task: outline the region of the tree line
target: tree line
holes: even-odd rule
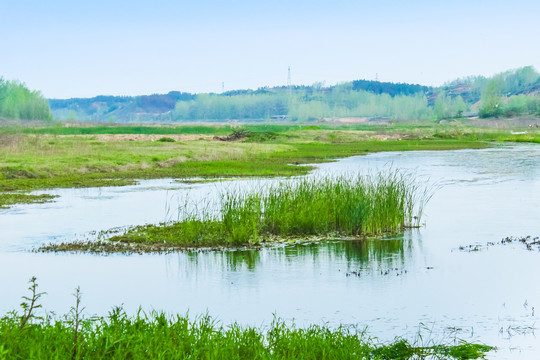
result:
[[[384,82],[364,80],[356,80],[352,82],[352,89],[356,91],[366,91],[371,92],[377,94],[387,94],[393,97],[397,95],[407,95],[426,94],[432,90],[431,87],[414,84],[400,83]]]
[[[476,76],[459,79],[436,88],[421,85],[358,80],[327,87],[320,83],[309,86],[262,88],[255,90],[237,90],[219,94],[200,94],[191,99],[178,101],[171,115],[172,121],[197,120],[260,119],[285,118],[295,121],[308,121],[326,118],[355,117],[380,117],[405,120],[433,120],[438,121],[475,115],[482,117],[513,116],[527,114],[540,115],[540,98],[536,94],[540,89],[540,74],[531,66],[501,72],[491,77]]]
[[[219,94],[213,93],[196,94],[173,91],[167,94],[130,97],[114,96],[98,96],[93,98],[55,99],[45,100],[39,91],[31,91],[22,82],[0,79],[0,117],[17,119],[52,119],[51,110],[57,120],[87,120],[125,122],[148,121],[176,121],[273,120],[284,119],[301,122],[332,118],[355,117],[382,118],[398,120],[431,120],[438,121],[469,116],[490,117],[528,115],[540,115],[540,75],[531,65],[497,74],[491,77],[473,76],[455,80],[438,87],[428,87],[422,85],[359,80],[328,86],[318,82],[312,85],[265,87],[254,90],[233,90]]]
[[[34,91],[30,90],[22,83],[18,81],[7,81],[0,77],[0,116],[6,118],[12,119],[33,120],[52,120],[52,114],[48,102],[39,91]]]
[[[287,118],[294,121],[308,121],[336,117],[384,117],[404,119],[427,119],[431,117],[433,112],[428,106],[428,101],[426,95],[420,92],[409,95],[405,95],[382,93],[378,94],[363,90],[355,90],[353,82],[349,82],[326,88],[322,85],[270,88],[263,88],[255,91],[231,92],[220,94],[200,94],[194,99],[187,101],[178,101],[172,114],[172,119],[176,121],[187,120],[219,120],[236,119],[240,120],[257,119]]]

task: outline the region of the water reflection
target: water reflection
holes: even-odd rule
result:
[[[389,269],[402,268],[406,265],[407,259],[411,257],[414,250],[418,251],[421,246],[418,235],[413,238],[412,233],[418,230],[410,230],[393,237],[346,240],[323,240],[315,242],[309,241],[295,243],[260,249],[249,249],[214,251],[206,251],[202,250],[187,252],[185,254],[192,271],[196,271],[201,264],[210,262],[221,271],[231,271],[235,272],[254,271],[264,259],[269,257],[274,261],[284,264],[291,264],[300,261],[316,264],[325,263],[344,264],[347,271],[358,270],[375,273]]]

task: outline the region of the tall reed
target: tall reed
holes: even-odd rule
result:
[[[256,214],[260,214],[258,230],[264,234],[287,235],[316,235],[334,233],[349,235],[379,234],[385,232],[394,232],[413,225],[415,211],[419,212],[422,202],[419,196],[419,187],[405,174],[397,171],[365,176],[349,176],[316,178],[310,177],[292,181],[285,181],[261,190],[263,194],[251,194],[245,197],[252,203],[258,204]],[[229,216],[229,212],[235,212],[240,204],[227,204],[224,215]]]
[[[95,316],[87,317],[81,304],[81,294],[79,286],[74,293],[75,303],[68,314],[59,317],[51,312],[34,313],[42,308],[38,300],[46,293],[38,293],[36,277],[32,277],[29,286],[30,296],[23,296],[22,316],[15,310],[0,317],[0,359],[140,359],[365,359],[447,358],[465,359],[482,358],[485,353],[493,349],[489,346],[464,342],[458,344],[438,344],[412,343],[402,338],[397,338],[391,343],[383,343],[376,341],[367,334],[365,329],[340,326],[333,328],[326,325],[312,325],[306,328],[299,328],[275,317],[268,330],[233,323],[226,328],[208,314],[191,319],[187,316],[171,316],[155,310],[147,314],[141,309],[133,316],[128,315],[121,307],[114,307],[107,316]]]
[[[436,344],[414,343],[398,337],[392,343],[383,343],[369,336],[365,330],[340,326],[333,328],[326,325],[312,325],[306,328],[299,328],[276,318],[267,330],[255,327],[234,324],[226,326],[208,315],[191,318],[187,316],[168,316],[163,312],[153,311],[147,315],[141,311],[131,317],[120,308],[115,308],[106,316],[80,319],[76,328],[70,316],[64,321],[49,314],[44,318],[34,320],[22,329],[18,325],[20,320],[11,313],[0,319],[0,359],[184,359],[411,359],[443,358],[448,359],[469,359],[484,358],[484,354],[494,349],[489,346],[464,342],[449,344]],[[74,334],[78,335],[74,344]]]
[[[241,245],[258,243],[262,238],[270,236],[286,236],[335,235],[352,236],[379,235],[386,232],[397,232],[407,227],[417,225],[421,216],[423,207],[430,195],[428,190],[418,185],[410,174],[395,170],[364,176],[316,177],[307,177],[261,186],[257,190],[245,191],[227,189],[222,192],[217,211],[209,211],[209,204],[182,207],[183,215],[178,222],[157,226],[149,225],[132,229],[122,236],[111,238],[115,240],[146,242],[166,242],[188,246]]]

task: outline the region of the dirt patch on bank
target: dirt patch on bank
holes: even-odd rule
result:
[[[390,121],[390,118],[384,117],[338,117],[334,118],[323,118],[322,120],[325,122],[341,124],[346,125],[365,124],[374,125],[388,125]]]
[[[403,135],[404,134],[373,134],[368,136],[370,137],[368,138],[381,140],[383,141],[388,140],[400,140],[408,137],[407,134]]]

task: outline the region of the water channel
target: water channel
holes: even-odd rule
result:
[[[124,255],[54,254],[32,253],[32,249],[46,243],[91,237],[95,231],[137,224],[161,222],[177,218],[176,209],[182,202],[215,197],[224,186],[255,186],[266,180],[242,180],[195,184],[179,183],[169,179],[142,181],[134,186],[81,189],[60,189],[47,192],[60,195],[56,202],[36,205],[19,205],[0,212],[0,314],[16,308],[31,276],[37,276],[40,288],[48,293],[43,298],[44,308],[64,314],[74,302],[71,293],[80,285],[87,314],[106,314],[113,306],[121,305],[128,311],[159,309],[172,313],[211,314],[225,323],[235,322],[259,326],[269,325],[274,315],[303,326],[321,323],[368,326],[371,335],[388,340],[401,335],[413,340],[420,330],[425,338],[477,341],[500,347],[490,358],[533,358],[540,348],[535,329],[540,313],[540,288],[536,282],[536,274],[540,274],[540,252],[535,248],[528,250],[520,244],[484,246],[508,236],[540,236],[540,144],[517,144],[482,150],[391,152],[358,156],[320,165],[312,174],[367,173],[390,168],[411,170],[419,181],[437,190],[425,209],[423,226],[386,239],[362,241],[327,241],[320,243],[300,243],[259,250],[186,252],[161,255]],[[481,245],[479,251],[462,251],[459,246]]]

